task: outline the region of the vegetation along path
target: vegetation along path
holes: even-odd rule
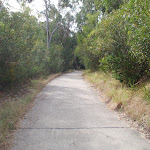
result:
[[[68,73],[61,76],[49,83],[37,97],[32,108],[26,115],[20,123],[20,127],[15,133],[14,143],[11,150],[150,150],[150,143],[145,139],[141,137],[139,133],[128,127],[128,125],[121,121],[118,117],[113,111],[106,109],[105,104],[100,101],[97,92],[89,86],[87,82],[83,80],[82,76],[82,72],[78,71],[72,73]]]

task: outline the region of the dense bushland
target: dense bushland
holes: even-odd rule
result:
[[[76,49],[76,55],[80,57],[86,68],[86,69],[97,70],[101,69],[106,72],[112,72],[115,78],[129,85],[135,84],[149,77],[150,71],[150,10],[149,12],[150,0],[131,0],[127,2],[123,1],[119,1],[120,3],[116,1],[112,3],[106,0],[102,2],[100,1],[93,1],[93,12],[87,11],[86,14],[83,14],[81,10],[77,16],[86,15],[83,26],[80,29],[77,34],[78,45]],[[83,5],[82,10],[85,10],[85,5]],[[79,17],[76,23],[79,23]],[[115,2],[117,5],[120,4],[119,6],[115,6]]]
[[[47,47],[46,30],[45,26],[46,22],[39,21],[35,16],[31,15],[31,10],[23,4],[21,11],[17,12],[10,12],[8,8],[3,8],[0,14],[0,87],[2,88],[3,86],[13,84],[38,75],[41,74],[46,74],[59,72],[67,70],[73,67],[74,59],[73,52],[75,48],[76,42],[75,34],[71,32],[69,26],[71,22],[68,18],[72,15],[63,16],[65,17],[63,19],[60,13],[53,5],[49,6],[51,8],[49,12],[49,37],[59,22],[59,26],[57,30],[53,35],[50,43],[50,47]]]

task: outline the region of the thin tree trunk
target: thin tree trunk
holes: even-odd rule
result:
[[[58,28],[60,23],[57,23],[57,27],[55,28],[51,34],[51,35],[49,39],[49,45],[50,47],[50,43],[53,35]]]
[[[55,28],[51,34],[50,36],[49,29],[49,19],[48,8],[48,4],[47,0],[44,0],[46,11],[45,15],[46,19],[46,23],[47,37],[47,48],[51,47],[50,46],[50,43],[53,35],[58,28],[60,26],[57,26],[61,23],[58,23],[56,28]]]
[[[45,13],[46,19],[46,23],[47,37],[47,48],[49,48],[49,20],[48,11],[48,7],[47,0],[44,0],[46,9],[46,15]]]

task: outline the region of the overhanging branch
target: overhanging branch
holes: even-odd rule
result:
[[[55,32],[58,28],[60,23],[57,23],[57,27],[55,28],[51,34],[50,38],[49,39],[49,46],[52,39],[52,37]]]

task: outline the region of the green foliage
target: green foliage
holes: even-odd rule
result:
[[[114,10],[119,9],[120,6],[128,1],[129,0],[95,0],[95,4],[97,9],[102,11],[103,14],[108,13],[110,13]]]
[[[61,54],[62,56],[62,52],[63,48],[62,45],[55,45],[51,46],[49,53],[50,57],[48,62],[47,63],[45,67],[47,69],[44,71],[48,71],[50,73],[55,73],[62,72],[64,69],[64,64],[63,66],[64,61],[64,59],[63,61]]]
[[[28,77],[31,75],[30,71],[33,66],[32,55],[32,50],[37,39],[36,33],[38,33],[38,23],[35,17],[34,17],[30,15],[30,11],[28,8],[24,9],[22,13],[21,12],[11,13],[11,16],[5,17],[5,20],[3,20],[4,16],[2,16],[0,27],[1,32],[0,37],[1,41],[0,50],[0,58],[1,56],[0,63],[0,72],[1,76],[0,79],[0,83],[11,83],[17,81],[19,81]],[[5,12],[8,13],[10,12]]]
[[[74,58],[73,53],[76,44],[76,40],[75,35],[70,34],[69,26],[73,19],[71,15],[68,15],[62,20],[60,13],[54,6],[51,6],[50,17],[50,21],[49,25],[50,31],[48,32],[52,33],[58,22],[62,21],[61,24],[57,32],[54,33],[52,40],[50,44],[50,48],[47,48],[46,43],[46,31],[44,27],[46,22],[41,22],[35,17],[31,15],[31,10],[23,4],[21,12],[9,12],[5,7],[0,15],[0,88],[6,85],[14,84],[15,83],[38,75],[39,74],[47,74],[51,73],[60,72],[72,68]]]
[[[77,42],[76,39],[75,35],[73,33],[72,36],[67,38],[64,42],[63,45],[64,48],[62,50],[62,57],[64,61],[64,69],[65,71],[69,69],[73,69],[74,57],[74,51],[76,47]]]
[[[104,71],[111,71],[117,79],[128,84],[129,85],[134,84],[140,80],[144,76],[150,74],[150,27],[149,29],[150,23],[150,14],[149,10],[150,2],[147,0],[141,0],[139,1],[135,0],[131,0],[123,5],[120,9],[114,7],[114,4],[110,4],[118,1],[102,1],[105,2],[110,2],[109,5],[118,10],[113,10],[111,14],[108,14],[104,17],[103,17],[99,23],[95,20],[96,26],[93,22],[93,19],[96,13],[95,14],[87,15],[87,23],[82,27],[83,31],[78,33],[78,46],[76,50],[77,55],[83,60],[83,62],[87,69],[98,69],[97,66]],[[79,54],[81,51],[82,55]],[[120,1],[122,5],[123,2]]]

